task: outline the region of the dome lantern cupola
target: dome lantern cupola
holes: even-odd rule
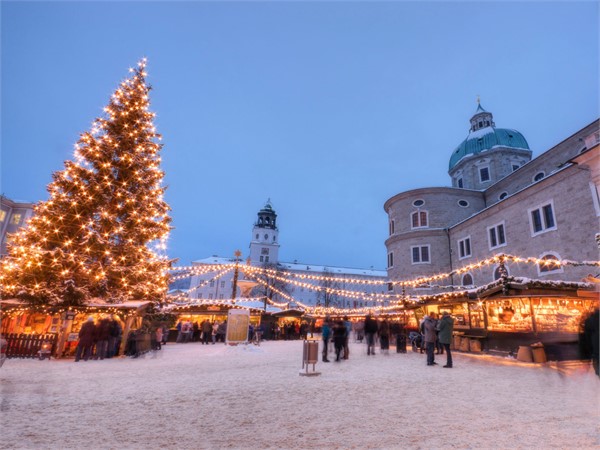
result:
[[[495,123],[493,121],[493,117],[491,113],[484,110],[478,100],[478,107],[475,113],[470,120],[471,125],[470,132],[472,132],[488,127],[495,127]]]
[[[265,205],[258,213],[258,218],[255,226],[259,228],[264,228],[277,229],[276,222],[277,215],[273,209],[269,198]]]

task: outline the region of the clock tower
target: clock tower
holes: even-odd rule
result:
[[[255,265],[274,264],[278,263],[278,252],[280,245],[278,241],[278,229],[276,223],[277,215],[273,209],[269,199],[265,205],[258,213],[256,222],[253,227],[252,234],[252,238],[250,244],[250,258],[251,264]]]

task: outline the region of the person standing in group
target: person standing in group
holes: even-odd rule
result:
[[[330,320],[329,316],[326,316],[323,323],[322,328],[322,335],[323,345],[322,358],[323,362],[330,362],[328,359],[328,345],[331,334]]]
[[[340,362],[340,355],[341,357],[347,335],[347,331],[346,326],[342,320],[337,320],[333,327],[333,336],[336,358],[336,362]]]
[[[79,341],[76,350],[75,358],[75,362],[77,362],[83,357],[84,361],[87,361],[91,355],[94,342],[95,328],[94,319],[91,315],[87,320],[82,326],[79,332]]]
[[[102,317],[95,329],[96,335],[96,353],[94,359],[98,359],[103,360],[107,356],[108,352],[108,345],[110,333],[111,324],[110,320],[106,317]]]
[[[212,331],[212,326],[209,320],[205,319],[202,323],[201,325],[202,337],[202,342],[203,346],[204,344],[209,345],[211,339]]]
[[[380,347],[383,354],[389,354],[389,347],[390,327],[389,323],[385,317],[381,322],[379,328],[378,332],[380,341]]]
[[[116,314],[114,314],[110,323],[110,328],[108,346],[108,352],[107,357],[110,358],[117,356],[119,351],[122,337],[122,328],[120,320]]]
[[[448,311],[444,311],[442,318],[438,322],[437,329],[438,327],[438,338],[439,342],[444,348],[446,352],[447,358],[447,363],[442,367],[447,368],[453,368],[453,362],[450,348],[450,344],[452,339],[454,320],[451,316]]]
[[[425,316],[422,324],[424,336],[423,336],[426,348],[427,358],[427,365],[430,366],[437,365],[434,359],[434,350],[436,339],[437,339],[435,314],[431,313],[429,316]]]
[[[346,328],[346,333],[344,345],[344,354],[343,358],[346,360],[349,359],[349,339],[352,332],[352,327],[353,327],[352,323],[349,319],[348,316],[344,316],[344,324]]]
[[[368,348],[367,355],[375,355],[375,335],[378,330],[378,325],[376,319],[375,320],[369,312],[365,319],[364,326],[364,330],[366,338]]]
[[[212,343],[213,345],[216,343],[218,330],[219,328],[219,323],[216,321],[215,321],[212,326],[212,331],[211,335],[212,339]]]

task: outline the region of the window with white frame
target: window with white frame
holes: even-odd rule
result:
[[[529,211],[532,235],[533,236],[557,229],[554,213],[553,202],[549,202]]]
[[[563,271],[562,267],[559,262],[561,257],[555,253],[547,253],[540,257],[540,261],[538,265],[538,271],[539,275],[543,275],[553,273],[562,273]]]
[[[465,238],[458,241],[458,243],[459,259],[463,259],[472,256],[471,251],[471,247],[470,236]]]
[[[428,212],[419,210],[412,213],[411,218],[411,226],[413,229],[416,228],[421,228],[428,227]]]
[[[430,245],[425,245],[421,246],[411,246],[412,260],[412,264],[430,264]]]
[[[489,166],[482,166],[484,167],[479,167],[479,174],[480,182],[486,182],[490,181],[490,171]]]
[[[505,226],[504,222],[501,223],[488,228],[488,234],[489,246],[490,250],[493,249],[504,246],[506,245],[506,241]]]
[[[393,266],[393,262],[394,264],[393,257],[393,252],[389,252],[391,253],[388,253],[388,268],[394,267]]]

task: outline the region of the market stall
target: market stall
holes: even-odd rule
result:
[[[598,304],[598,293],[591,283],[548,281],[514,278],[503,283],[499,281],[478,289],[471,290],[450,298],[440,296],[424,299],[422,309],[427,314],[434,312],[438,314],[448,310],[455,320],[455,337],[453,345],[457,350],[494,352],[517,355],[519,347],[539,343],[543,345],[548,359],[556,360],[577,359],[580,328],[582,321]]]

